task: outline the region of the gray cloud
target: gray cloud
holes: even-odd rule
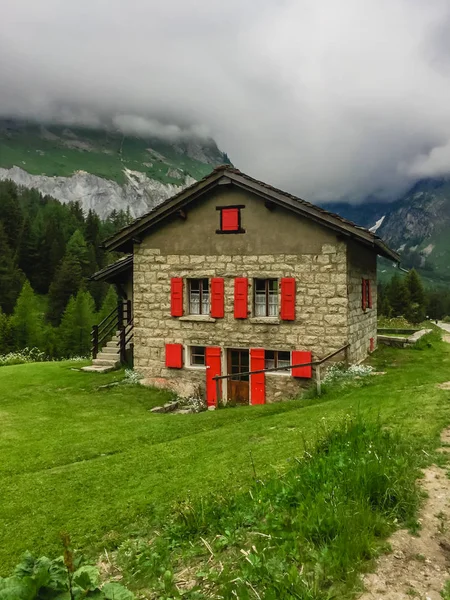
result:
[[[0,0],[0,114],[93,125],[109,122],[129,133],[140,132],[173,138],[191,135],[212,135],[240,169],[311,200],[360,199],[372,193],[389,200],[421,176],[450,175],[450,87],[449,0],[227,0],[77,0]]]

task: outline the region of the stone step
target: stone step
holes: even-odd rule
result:
[[[110,348],[118,348],[118,340],[112,339],[114,340],[108,341],[105,347]]]
[[[120,354],[118,353],[111,353],[101,352],[99,353],[98,353],[96,358],[95,360],[99,359],[100,360],[105,360],[109,361],[116,362],[120,360]]]
[[[117,346],[105,346],[101,349],[101,353],[115,354],[119,354],[119,350]]]
[[[106,373],[115,370],[116,367],[114,366],[109,365],[105,366],[99,365],[89,365],[91,366],[86,366],[81,369],[82,371],[89,372]]]
[[[120,365],[120,362],[116,360],[109,360],[101,358],[97,358],[93,360],[93,365],[98,366],[109,366],[114,368]]]

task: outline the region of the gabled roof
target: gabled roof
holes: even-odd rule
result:
[[[93,281],[108,281],[112,282],[120,279],[121,275],[129,271],[132,272],[133,264],[133,255],[128,255],[121,258],[115,262],[94,273],[89,279]]]
[[[149,229],[157,226],[169,216],[178,212],[184,207],[217,186],[231,183],[255,194],[275,205],[279,205],[295,213],[308,218],[372,248],[375,253],[398,262],[400,256],[388,247],[378,236],[366,229],[350,221],[290,194],[251,177],[228,165],[224,165],[216,168],[207,176],[163,202],[105,241],[104,246],[109,250],[132,251],[133,242],[138,241]]]

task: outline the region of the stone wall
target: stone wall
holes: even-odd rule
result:
[[[373,338],[375,348],[377,339],[377,257],[373,252],[349,241],[348,248],[348,296],[349,302],[348,325],[348,338],[350,345],[349,361],[353,363],[358,362],[366,358],[369,352],[371,338]],[[368,308],[364,311],[362,307],[362,278],[370,280],[372,296],[372,308]]]
[[[310,350],[315,360],[343,345],[347,340],[347,253],[345,243],[323,244],[319,253],[298,255],[292,254],[241,255],[225,254],[216,256],[198,255],[163,254],[159,248],[152,247],[152,236],[148,236],[141,244],[135,246],[134,259],[134,365],[152,385],[171,387],[181,395],[191,395],[205,390],[205,370],[200,368],[166,369],[165,364],[165,343],[180,343],[186,346],[220,346],[224,348],[263,348],[267,350]],[[248,307],[253,312],[253,278],[296,277],[296,322],[288,322],[270,318],[255,318],[252,313],[247,320],[234,319],[234,281],[235,277],[247,277],[249,281]],[[225,317],[220,319],[198,316],[186,316],[179,318],[170,316],[170,282],[172,277],[193,278],[223,277],[225,281]],[[267,402],[294,396],[310,380],[300,380],[284,375],[267,375],[266,380]],[[185,280],[184,299],[187,308],[187,288]],[[226,372],[225,358],[222,365],[222,373]]]

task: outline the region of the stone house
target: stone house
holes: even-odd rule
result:
[[[105,246],[110,250],[125,252],[131,255],[97,274],[97,278],[115,282],[124,297],[131,301],[133,316],[134,368],[145,376],[146,383],[175,390],[180,396],[203,395],[211,407],[217,403],[215,375],[231,375],[222,381],[220,395],[224,402],[257,404],[298,395],[300,389],[309,383],[315,372],[310,366],[290,367],[312,362],[348,344],[348,359],[352,362],[362,361],[376,346],[377,300],[377,254],[398,262],[398,256],[373,233],[318,207],[252,178],[229,166],[217,168],[208,176],[164,202],[107,240]],[[240,376],[240,373],[280,367],[284,370]]]

